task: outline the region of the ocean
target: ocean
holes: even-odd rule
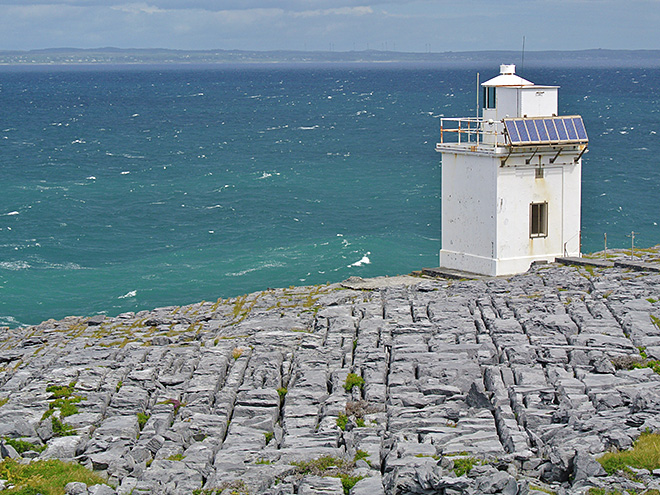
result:
[[[439,135],[438,116],[459,117],[475,115],[475,72],[480,72],[482,81],[498,74],[498,66],[464,69],[394,64],[371,65],[257,66],[94,66],[0,67],[0,325],[18,326],[71,315],[110,314],[224,298],[273,287],[338,282],[352,275],[364,277],[401,274],[437,265],[440,242],[440,155],[433,150]],[[660,139],[660,69],[534,69],[520,74],[538,84],[559,85],[560,114],[582,114],[590,139],[589,152],[583,157],[582,230],[583,252],[602,250],[605,232],[609,247],[630,247],[630,232],[636,232],[635,246],[644,247],[660,243]]]

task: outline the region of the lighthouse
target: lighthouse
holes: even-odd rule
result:
[[[515,65],[501,65],[499,75],[481,84],[481,117],[440,118],[440,140],[435,149],[442,154],[441,235],[440,268],[491,276],[509,275],[524,272],[536,261],[552,261],[559,256],[580,256],[581,160],[587,149],[588,139],[582,117],[577,115],[558,116],[558,86],[539,86],[515,74]]]

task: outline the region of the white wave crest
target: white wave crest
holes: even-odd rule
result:
[[[50,269],[73,270],[82,270],[86,269],[86,268],[76,263],[70,262],[66,262],[68,263],[58,264],[60,263],[50,264],[44,267]]]
[[[253,272],[268,268],[275,268],[284,266],[284,264],[277,262],[267,263],[254,267],[243,270],[238,272],[234,272],[226,273],[225,276],[239,277],[247,274]]]
[[[15,317],[9,316],[0,316],[0,326],[7,326],[11,328],[12,328],[22,327],[27,326],[14,318]]]
[[[0,269],[3,269],[13,271],[23,270],[31,268],[31,266],[28,262],[24,261],[15,261],[11,262],[0,262]]]
[[[357,267],[371,263],[369,256],[372,253],[368,252],[361,258],[361,259],[347,266],[352,267]]]
[[[277,172],[270,173],[268,172],[263,172],[261,177],[256,178],[259,180],[268,178],[274,176],[272,175],[278,176],[281,174]]]
[[[123,296],[119,296],[118,299],[120,299],[136,297],[137,293],[137,290],[132,290],[134,291],[130,291],[124,295]]]

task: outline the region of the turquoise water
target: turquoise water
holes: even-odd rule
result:
[[[271,287],[341,281],[349,276],[394,275],[437,264],[440,234],[440,162],[433,148],[438,135],[438,116],[474,115],[474,70],[395,66],[327,67],[174,67],[0,68],[0,168],[3,186],[0,201],[0,325],[34,324],[48,318],[143,309],[228,297]],[[560,112],[582,114],[591,140],[583,171],[583,250],[601,250],[604,231],[610,247],[628,247],[630,230],[641,232],[635,242],[642,247],[660,242],[659,218],[660,70],[536,69],[523,75],[539,84],[560,84]],[[480,68],[482,77],[497,71]]]

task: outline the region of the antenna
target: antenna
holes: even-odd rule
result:
[[[478,120],[479,116],[479,108],[480,100],[479,102],[480,84],[480,76],[479,72],[477,72],[476,77],[476,117]]]
[[[524,70],[524,64],[525,46],[525,37],[523,34],[522,47],[522,52],[521,67],[520,74],[522,74]]]

